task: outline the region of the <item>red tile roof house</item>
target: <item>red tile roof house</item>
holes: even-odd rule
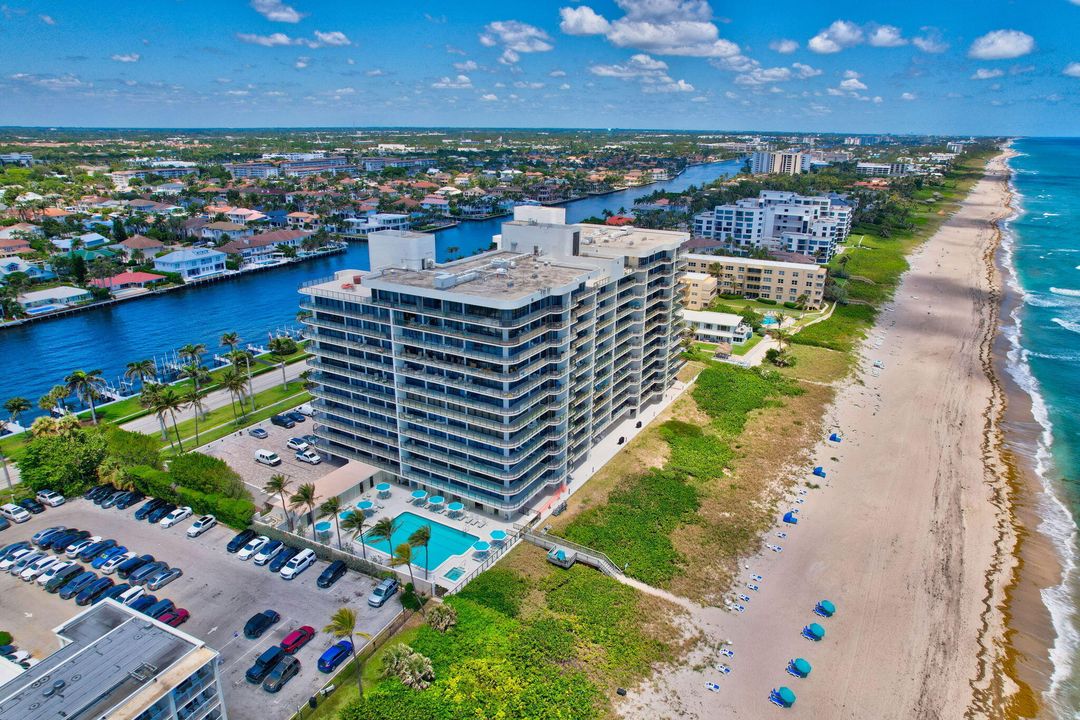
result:
[[[166,279],[165,276],[144,272],[138,272],[126,271],[108,278],[92,280],[90,284],[99,287],[106,288],[113,292],[135,288],[144,288]]]
[[[0,239],[0,257],[11,255],[34,252],[28,240],[16,238],[7,238],[5,239]]]
[[[282,229],[248,237],[237,239],[220,246],[217,250],[233,255],[238,255],[246,263],[254,263],[263,262],[272,259],[274,255],[280,252],[279,245],[291,246],[299,249],[305,239],[313,234],[312,232],[292,229]]]

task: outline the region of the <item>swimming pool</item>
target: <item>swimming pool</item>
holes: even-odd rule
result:
[[[414,549],[415,566],[432,570],[438,567],[450,557],[463,554],[468,551],[479,538],[473,535],[410,512],[404,512],[393,518],[397,528],[394,533],[392,543],[394,547],[407,541],[408,537],[420,527],[427,524],[432,530],[426,558],[423,548]],[[391,554],[390,545],[384,540],[371,540],[370,531],[364,535],[364,544],[383,553]]]

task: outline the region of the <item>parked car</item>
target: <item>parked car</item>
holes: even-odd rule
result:
[[[146,519],[149,514],[167,503],[165,501],[158,498],[151,498],[140,507],[134,514],[135,519],[140,521]]]
[[[273,467],[281,464],[281,459],[275,452],[264,449],[259,449],[255,451],[254,458],[256,462]]]
[[[275,645],[267,649],[257,657],[252,666],[246,671],[245,676],[248,682],[256,684],[261,684],[275,667],[286,655],[283,649],[279,646]]]
[[[30,541],[19,541],[0,548],[0,561],[5,560],[6,559],[19,550],[24,549],[28,549],[32,545]]]
[[[310,445],[314,447],[318,445],[318,437],[312,434],[307,434],[302,436],[302,439]]]
[[[235,554],[249,542],[252,538],[256,537],[255,531],[250,529],[246,529],[234,536],[234,538],[226,546],[227,552]]]
[[[102,484],[94,487],[89,490],[84,494],[84,498],[91,501],[95,501],[98,497],[103,495],[114,489],[112,485],[108,484]]]
[[[22,523],[28,521],[32,516],[26,509],[11,503],[5,503],[0,508],[0,515],[10,521],[16,523]]]
[[[317,465],[321,463],[321,456],[313,450],[309,449],[304,451],[295,453],[295,458],[302,462],[313,465]]]
[[[57,556],[56,562],[51,565],[42,573],[36,578],[36,582],[40,585],[44,586],[50,581],[59,573],[69,567],[75,565],[74,561],[64,560]]]
[[[33,498],[25,498],[16,503],[31,514],[39,514],[45,512],[45,506]]]
[[[121,491],[110,484],[108,484],[101,487],[100,491],[96,493],[92,499],[95,505],[102,505],[105,501]]]
[[[181,608],[176,608],[156,617],[159,621],[171,627],[178,627],[190,618],[190,614],[188,610]]]
[[[145,498],[144,494],[138,491],[129,491],[116,502],[115,507],[118,509],[125,510],[131,507]]]
[[[104,509],[112,508],[124,497],[128,494],[128,491],[122,490],[118,490],[108,495],[107,495],[101,503],[101,507]]]
[[[302,626],[286,635],[280,644],[283,650],[290,655],[294,654],[310,641],[315,635],[315,631],[313,627],[309,626]]]
[[[162,615],[175,609],[175,604],[169,599],[165,598],[158,601],[142,611],[145,614],[156,619]]]
[[[166,503],[166,504],[158,507],[147,515],[146,520],[151,524],[157,524],[165,517],[178,508],[174,503]]]
[[[50,593],[57,593],[69,582],[85,572],[85,569],[79,564],[73,562],[66,567],[56,571],[52,578],[45,583],[44,589]]]
[[[301,666],[299,659],[292,656],[286,656],[273,668],[262,685],[263,689],[271,693],[276,693],[293,677],[299,673]]]
[[[167,563],[160,561],[155,561],[144,565],[132,572],[126,578],[131,585],[143,584],[151,577],[167,567]]]
[[[251,617],[244,626],[244,636],[250,639],[256,639],[262,635],[269,627],[280,620],[280,614],[270,608]]]
[[[51,507],[57,507],[64,504],[66,502],[66,498],[59,493],[48,489],[42,489],[37,492],[35,496],[38,501]]]
[[[154,561],[154,556],[149,554],[145,554],[140,556],[134,557],[121,563],[117,568],[117,575],[122,579],[127,579],[131,573],[143,566]]]
[[[283,413],[284,416],[291,420],[295,423],[302,423],[306,422],[307,418],[305,414],[295,411],[291,411],[289,412]]]
[[[156,591],[183,575],[183,571],[180,568],[173,567],[163,569],[146,580],[146,587],[150,590]]]
[[[279,573],[291,559],[299,553],[299,549],[285,545],[269,564],[269,570],[275,573]]]
[[[318,660],[318,670],[324,673],[331,673],[344,661],[351,655],[352,649],[352,643],[348,640],[341,640],[323,653]]]
[[[53,565],[61,561],[55,556],[46,554],[29,565],[25,566],[19,575],[20,579],[27,581],[32,581],[48,570]]]
[[[113,539],[105,539],[92,544],[86,547],[78,553],[77,558],[84,562],[91,562],[102,553],[116,546],[117,542]]]
[[[0,531],[8,529],[11,525],[9,521],[4,517],[0,516]]]
[[[116,546],[105,551],[96,556],[91,562],[91,567],[95,569],[103,569],[104,565],[114,558],[118,558],[127,554],[127,548],[124,546]]]
[[[62,532],[68,529],[64,526],[52,526],[41,530],[34,534],[31,538],[31,543],[36,546],[41,547],[47,538],[58,532]]]
[[[288,440],[286,444],[287,448],[296,451],[301,451],[309,449],[309,444],[301,438],[293,437]]]
[[[110,599],[117,600],[122,595],[126,593],[132,587],[125,583],[115,585],[102,594],[95,600],[95,604],[106,599]]]
[[[160,520],[159,523],[163,528],[169,528],[184,520],[192,515],[192,508],[187,506],[181,506],[173,510]]]
[[[48,545],[51,550],[57,553],[64,553],[68,547],[73,544],[90,537],[90,532],[85,530],[69,530],[63,534],[54,538],[50,538]]]
[[[279,573],[282,578],[286,580],[292,580],[316,562],[316,556],[313,550],[308,549],[304,549],[286,563]]]
[[[140,612],[144,612],[158,601],[155,595],[149,594],[144,594],[133,601],[128,605],[133,611]]]
[[[111,575],[116,572],[120,565],[130,559],[138,557],[137,553],[130,551],[121,553],[113,554],[107,561],[101,564],[100,568],[103,573],[107,575]]]
[[[253,556],[253,562],[255,565],[262,566],[270,562],[282,549],[284,545],[280,540],[271,540],[262,546],[262,548]]]
[[[116,598],[118,602],[126,605],[130,605],[146,594],[146,589],[141,586],[128,586],[130,587]]]
[[[27,543],[27,546],[19,549],[7,556],[4,560],[0,561],[0,572],[9,572],[14,565],[22,558],[37,552]]]
[[[67,546],[65,553],[68,557],[75,558],[84,550],[102,540],[101,536],[92,536],[75,542]]]
[[[319,588],[329,588],[341,578],[347,572],[347,567],[344,561],[339,560],[335,560],[327,566],[317,579],[316,583]]]
[[[65,600],[71,599],[97,579],[96,573],[89,571],[84,571],[72,579],[60,589],[59,596]]]
[[[394,579],[387,578],[383,580],[371,593],[367,599],[368,605],[372,607],[381,607],[399,590],[399,583]]]
[[[245,561],[252,557],[267,544],[271,540],[266,536],[259,535],[250,540],[236,555],[240,560]]]
[[[306,403],[301,405],[296,408],[292,412],[298,413],[308,417],[314,417],[314,409],[312,405]]]
[[[248,430],[248,434],[252,437],[259,439],[265,439],[269,436],[268,432],[264,429],[260,427],[254,427]]]
[[[11,566],[9,570],[10,574],[16,576],[20,576],[23,570],[39,560],[47,557],[45,552],[33,550],[28,553],[20,556]]]
[[[194,538],[202,534],[217,524],[216,516],[210,515],[203,515],[195,521],[187,531],[187,537]]]
[[[115,584],[111,578],[105,577],[99,577],[91,583],[84,587],[76,596],[76,605],[85,606],[90,604],[99,596]]]
[[[271,424],[288,429],[294,428],[296,422],[282,414],[271,416],[270,420]]]

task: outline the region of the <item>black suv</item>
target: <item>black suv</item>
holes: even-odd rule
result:
[[[268,610],[253,616],[246,623],[244,629],[244,636],[250,639],[257,639],[272,625],[280,620],[280,614],[269,608]]]
[[[271,424],[288,429],[295,427],[296,423],[291,419],[283,415],[275,415],[270,418]]]
[[[317,579],[316,583],[319,588],[329,588],[346,573],[347,567],[344,561],[336,560],[329,564]]]
[[[252,539],[257,536],[253,529],[245,529],[236,535],[227,545],[227,552],[232,553],[236,553],[248,543]]]
[[[256,684],[261,684],[274,668],[281,659],[286,656],[285,650],[278,645],[274,645],[266,650],[257,658],[252,666],[246,671],[245,676],[248,682]]]

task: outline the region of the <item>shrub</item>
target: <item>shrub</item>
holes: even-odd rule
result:
[[[453,606],[443,603],[434,605],[428,612],[427,621],[431,627],[440,632],[445,633],[457,623],[457,612]]]
[[[790,309],[799,309],[799,304],[795,302],[791,301],[787,301],[783,303],[783,307]]]
[[[773,299],[767,298],[757,298],[758,302],[765,305],[776,305],[777,301]]]
[[[109,457],[117,461],[121,466],[126,467],[139,465],[157,468],[161,467],[159,447],[160,443],[155,437],[141,433],[128,431],[115,427],[111,427],[106,436]]]
[[[190,506],[195,514],[212,514],[222,523],[238,530],[242,530],[248,526],[255,511],[254,503],[245,498],[229,498],[214,494],[206,494],[189,488],[177,486],[174,491],[180,503]]]
[[[106,442],[102,432],[96,428],[87,430],[78,430],[60,435],[44,435],[32,438],[26,445],[17,463],[22,482],[32,489],[37,490],[48,488],[67,496],[80,494],[96,483],[98,467],[107,456]]]
[[[500,612],[509,617],[517,617],[523,600],[528,590],[528,584],[525,578],[514,572],[499,567],[495,567],[477,576],[457,596],[470,599],[478,604]]]
[[[221,459],[196,452],[189,452],[178,455],[169,462],[169,471],[176,485],[206,494],[216,494],[229,498],[242,498],[250,497],[239,475]]]
[[[0,631],[0,645],[8,645],[12,643],[13,637],[9,632],[5,631]]]
[[[176,492],[169,474],[163,470],[143,465],[127,468],[125,472],[127,477],[137,490],[148,496],[162,499],[171,502],[177,501],[179,497]]]

